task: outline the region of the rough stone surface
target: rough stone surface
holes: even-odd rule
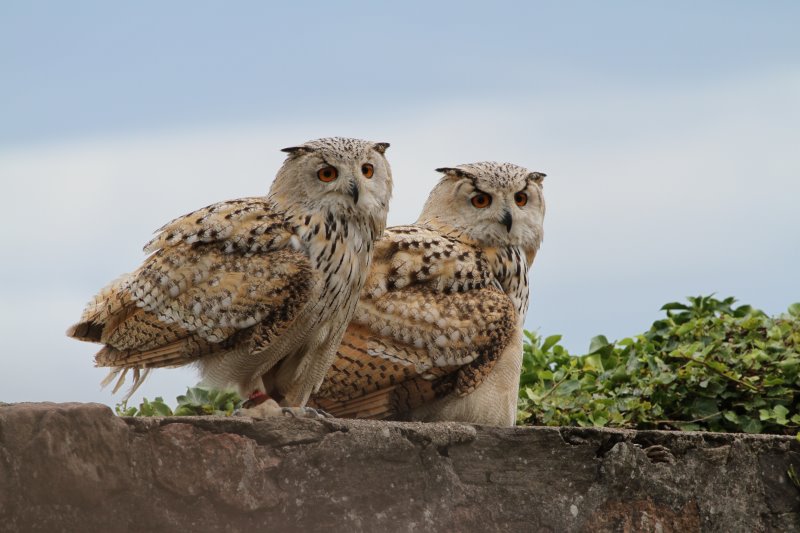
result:
[[[791,465],[800,473],[800,444],[791,437],[560,428],[488,428],[457,424],[383,423],[370,421],[215,418],[117,418],[107,406],[95,404],[0,404],[0,531],[226,531],[538,531],[662,531],[800,531],[800,492],[786,475]]]

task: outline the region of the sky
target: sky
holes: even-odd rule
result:
[[[545,173],[545,239],[531,272],[532,300],[525,327],[545,335],[560,333],[569,350],[581,353],[595,334],[619,339],[647,330],[666,302],[714,292],[778,315],[800,298],[800,36],[800,4],[792,1],[726,1],[694,2],[330,2],[100,2],[0,2],[0,182],[4,191],[0,222],[0,362],[0,401],[95,401],[113,405],[120,399],[98,385],[107,372],[92,366],[96,346],[66,338],[63,331],[79,318],[83,305],[107,282],[137,267],[145,257],[142,248],[157,227],[177,216],[216,201],[265,193],[284,157],[279,149],[324,136],[349,136],[392,143],[387,153],[396,179],[389,224],[413,222],[438,175],[434,168],[484,160],[509,161]],[[169,401],[199,380],[193,368],[155,371],[131,401],[162,396]]]

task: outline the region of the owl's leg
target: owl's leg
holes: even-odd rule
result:
[[[266,393],[262,391],[257,389],[249,395],[248,399],[244,403],[243,401],[242,408],[247,409],[253,408],[271,399]]]

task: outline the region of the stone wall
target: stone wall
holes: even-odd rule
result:
[[[800,491],[786,476],[791,464],[800,472],[800,444],[791,437],[560,428],[488,428],[457,424],[380,423],[370,421],[214,418],[122,419],[99,404],[18,404],[0,406],[0,531],[209,531],[213,532],[296,531],[662,531],[800,531]]]

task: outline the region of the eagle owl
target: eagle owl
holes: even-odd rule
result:
[[[431,193],[416,224],[389,228],[376,245],[374,261],[355,313],[324,382],[310,403],[337,416],[431,421],[448,420],[494,425],[513,425],[515,421],[519,376],[522,358],[523,326],[529,295],[528,273],[543,237],[544,202],[542,188],[544,174],[506,163],[485,162],[438,169],[444,175]]]
[[[344,138],[324,138],[282,150],[288,154],[266,197],[252,197],[217,203],[176,219],[162,227],[144,249],[151,254],[137,270],[112,282],[88,304],[79,322],[68,330],[68,336],[105,345],[95,356],[96,365],[113,368],[108,382],[119,374],[116,391],[130,369],[136,389],[151,368],[197,364],[205,382],[218,387],[236,386],[243,397],[265,394],[287,406],[302,407],[323,379],[356,306],[372,260],[374,244],[384,230],[392,186],[390,166],[384,155],[389,144]]]

